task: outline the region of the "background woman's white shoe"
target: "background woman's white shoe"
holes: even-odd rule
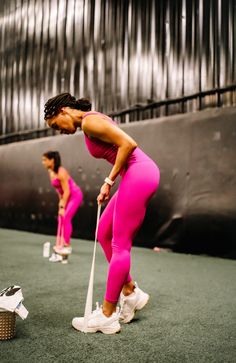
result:
[[[97,308],[92,313],[88,320],[88,326],[86,330],[86,332],[90,333],[94,333],[98,331],[99,331],[105,334],[114,334],[120,331],[121,329],[119,322],[119,316],[118,312],[114,312],[110,317],[105,316],[102,311],[102,307],[99,307],[97,303]],[[72,321],[72,326],[77,330],[83,332],[84,330],[84,318],[82,317],[75,317]]]
[[[56,253],[62,255],[70,255],[72,252],[72,247],[70,246],[66,246],[59,248],[55,246],[53,248],[55,252]]]
[[[134,318],[135,314],[135,312],[142,309],[147,303],[149,299],[149,295],[141,290],[138,286],[136,282],[135,284],[135,288],[132,294],[125,296],[121,292],[120,299],[121,310],[120,313],[120,321],[123,323],[128,323]]]
[[[54,253],[52,253],[51,257],[49,259],[50,262],[62,262],[63,259],[61,255]]]

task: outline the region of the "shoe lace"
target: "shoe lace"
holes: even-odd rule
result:
[[[96,315],[101,309],[102,307],[103,306],[98,303],[100,302],[96,302],[96,309],[92,311],[92,314],[90,315]]]
[[[120,313],[124,313],[125,309],[126,311],[127,306],[126,302],[125,297],[122,296],[120,300]]]
[[[100,307],[99,302],[96,302],[96,311],[100,310],[101,306]]]
[[[102,310],[102,305],[99,304],[99,302],[96,302],[96,308],[92,313],[92,315],[95,315]],[[116,314],[119,315],[120,313],[120,309],[117,305],[116,310]]]
[[[125,303],[124,298],[121,297],[120,302],[120,307],[122,311],[123,308]]]
[[[128,314],[130,311],[130,307],[128,301],[128,300],[125,296],[121,296],[120,301],[120,316],[124,316]]]

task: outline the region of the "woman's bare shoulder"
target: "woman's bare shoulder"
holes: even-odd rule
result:
[[[67,170],[62,166],[60,166],[58,170],[58,174],[57,175],[59,179],[63,179],[67,178],[66,179],[70,177],[70,176]]]

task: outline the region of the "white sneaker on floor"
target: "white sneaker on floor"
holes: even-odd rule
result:
[[[102,307],[100,305],[100,308],[97,302],[97,308],[92,313],[88,320],[88,326],[86,332],[90,333],[94,333],[98,331],[99,331],[105,334],[114,334],[120,331],[121,329],[119,322],[119,314],[118,312],[114,312],[110,317],[105,316],[102,311]],[[75,317],[72,321],[72,325],[75,329],[83,332],[84,330],[84,317],[78,317],[80,318]]]
[[[72,253],[72,247],[70,246],[64,246],[61,251],[61,254],[66,255],[68,255]]]
[[[68,264],[68,255],[64,255],[60,257],[62,257],[62,259],[61,263],[64,264]]]
[[[141,290],[135,282],[135,288],[132,294],[125,296],[121,292],[120,299],[121,310],[120,313],[120,321],[123,323],[128,323],[134,318],[135,312],[142,309],[147,303],[149,299],[149,295]]]
[[[54,249],[54,250],[57,254],[64,255],[70,255],[72,252],[72,247],[70,246],[65,246],[61,248],[59,248],[55,246]]]
[[[56,253],[52,253],[51,257],[49,259],[50,262],[62,262],[63,259],[62,256]]]

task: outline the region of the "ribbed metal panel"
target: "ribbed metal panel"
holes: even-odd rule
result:
[[[236,36],[236,0],[125,0],[0,0],[0,68],[1,76],[0,99],[0,134],[4,135],[20,131],[44,128],[43,111],[44,102],[50,97],[64,91],[69,91],[79,97],[87,96],[92,99],[94,108],[104,112],[120,111],[137,104],[147,104],[151,102],[184,96],[230,85],[235,84]],[[219,94],[196,98],[184,103],[158,107],[154,112],[144,112],[137,118],[155,117],[161,115],[190,111],[212,106],[236,104],[235,90],[223,93],[219,101]],[[135,114],[131,117],[128,112],[121,120],[125,122],[136,118]]]

